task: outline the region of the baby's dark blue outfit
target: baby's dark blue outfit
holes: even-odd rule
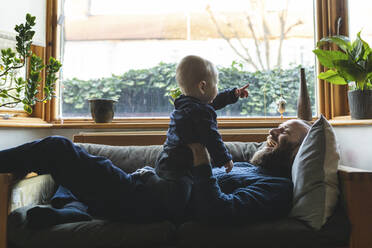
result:
[[[155,167],[158,175],[165,179],[174,180],[186,176],[190,176],[190,172],[193,162],[192,152],[187,145],[193,143],[200,143],[206,147],[212,159],[212,164],[218,167],[222,166],[227,162],[233,159],[222,140],[221,136],[218,131],[217,122],[217,115],[215,111],[224,107],[229,104],[235,103],[239,98],[234,95],[235,89],[226,90],[218,94],[211,104],[202,103],[199,99],[189,96],[182,95],[174,101],[175,109],[170,116],[170,122],[163,151],[159,156]]]
[[[193,166],[193,156],[191,151],[187,145],[193,143],[199,143],[205,146],[208,150],[215,165],[222,166],[233,158],[224,144],[217,128],[217,115],[215,111],[224,107],[228,104],[235,103],[238,99],[234,93],[235,89],[220,92],[211,104],[202,103],[199,99],[193,97],[182,95],[174,101],[175,108],[170,117],[170,122],[165,143],[163,147],[163,151],[159,155],[155,165],[155,170],[158,177],[154,182],[152,187],[161,189],[159,191],[166,192],[167,197],[163,200],[164,204],[174,211],[174,220],[182,220],[186,214],[187,208],[186,208],[191,196],[193,182],[193,178],[191,170]],[[151,185],[151,181],[146,183]]]

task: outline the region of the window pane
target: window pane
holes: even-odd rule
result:
[[[201,56],[213,62],[219,70],[219,90],[242,86],[249,82],[250,98],[241,100],[219,111],[219,116],[251,117],[256,116],[280,116],[277,110],[277,101],[282,97],[287,101],[285,116],[295,116],[296,112],[300,68],[305,66],[313,112],[315,116],[314,66],[315,60],[312,52],[314,45],[314,22],[312,1],[276,0],[232,0],[228,1],[212,0],[208,1],[196,0],[175,1],[171,0],[139,0],[133,1],[111,0],[65,0],[64,8],[65,18],[62,48],[63,59],[62,88],[62,117],[90,117],[87,98],[111,98],[117,100],[115,117],[145,117],[168,116],[173,109],[168,92],[177,86],[175,79],[175,65],[182,57],[192,54]]]
[[[0,50],[5,49],[11,48],[13,52],[16,52],[16,43],[15,36],[11,34],[4,32],[0,32]],[[4,106],[0,108],[6,110],[10,108],[13,109],[17,110],[21,110],[23,109],[23,105],[22,103],[16,104],[6,104],[8,103],[12,103],[13,101],[11,97],[6,98],[2,97],[0,97],[0,106]],[[13,88],[15,83],[14,80],[11,80],[11,75],[7,74],[9,75],[3,75],[0,79],[0,90],[5,89],[9,90],[11,88]],[[25,80],[25,67],[16,70],[13,70],[14,74],[13,77],[14,79],[20,77],[24,78]],[[1,53],[0,54],[0,75],[4,74],[4,72],[5,68],[3,66],[4,62],[3,64]],[[16,91],[15,90],[11,90],[12,91],[6,91],[9,93],[14,96],[15,96]],[[21,92],[22,96],[23,92]]]
[[[367,42],[372,46],[372,23],[369,22],[368,19],[370,16],[370,11],[372,7],[372,2],[368,1],[358,0],[349,1],[348,7],[349,9],[349,31],[351,40],[355,39],[358,32],[361,31],[361,38]]]

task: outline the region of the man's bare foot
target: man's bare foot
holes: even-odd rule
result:
[[[188,144],[188,145],[191,150],[193,154],[193,160],[194,166],[198,166],[208,164],[210,164],[210,157],[208,152],[205,146],[204,146],[199,143],[194,143],[192,144]]]

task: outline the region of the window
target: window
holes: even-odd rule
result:
[[[9,34],[5,32],[0,32],[0,50],[5,49],[11,48],[13,52],[15,51],[16,43],[15,37],[11,34]],[[12,103],[12,99],[10,98],[0,98],[0,109],[4,109],[7,110],[9,109],[4,107],[10,107],[15,110],[23,110],[23,104],[13,105],[15,104],[5,104],[8,103]],[[8,88],[11,84],[15,85],[13,84],[15,83],[10,80],[10,75],[4,75],[4,76],[0,78],[0,89],[4,87]],[[25,78],[25,69],[24,67],[15,71],[14,79],[15,78],[21,77]],[[3,74],[3,68],[0,68],[0,75]],[[0,61],[1,59],[1,52],[0,54]]]
[[[316,116],[314,67],[315,61],[312,51],[314,44],[314,25],[313,2],[305,0],[298,1],[290,0],[235,0],[225,1],[213,0],[209,1],[193,0],[182,1],[162,0],[155,1],[149,0],[126,1],[116,0],[98,0],[82,1],[64,0],[62,6],[64,17],[61,51],[63,62],[61,81],[60,115],[65,118],[90,116],[88,102],[89,98],[109,98],[117,100],[115,117],[167,117],[173,108],[168,95],[169,90],[176,87],[175,70],[176,63],[185,55],[194,54],[207,58],[218,66],[220,79],[219,90],[249,84],[250,97],[222,110],[218,116],[233,117],[271,117],[280,116],[277,110],[277,101],[282,97],[287,101],[285,116],[295,116],[300,67],[305,67],[313,112]]]
[[[370,15],[370,11],[369,11],[372,7],[372,2],[368,1],[358,0],[353,0],[351,5],[351,1],[349,1],[349,31],[350,37],[353,41],[355,39],[358,32],[361,31],[361,35],[362,39],[369,43],[371,46],[372,42],[372,26],[370,22],[366,18]]]

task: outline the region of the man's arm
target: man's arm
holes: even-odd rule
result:
[[[193,190],[194,194],[194,209],[196,214],[199,219],[211,221],[228,220],[230,221],[268,219],[276,218],[287,215],[290,210],[292,201],[292,186],[291,182],[283,178],[274,178],[271,180],[259,180],[252,184],[243,188],[238,188],[229,194],[223,193],[220,188],[215,177],[213,176],[206,149],[199,144],[193,144],[189,146],[193,152],[194,160],[194,166],[193,170],[194,180]]]

